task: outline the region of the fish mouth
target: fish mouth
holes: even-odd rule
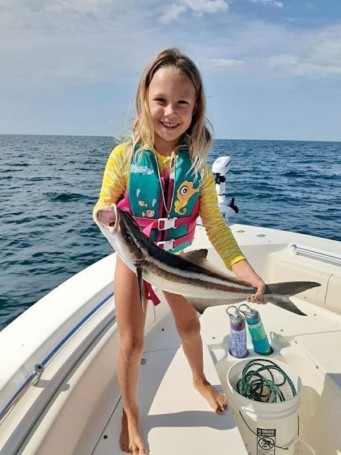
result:
[[[112,204],[111,207],[114,216],[114,220],[109,223],[109,226],[112,233],[114,234],[118,231],[120,223],[120,217],[119,212],[117,208],[116,204]]]

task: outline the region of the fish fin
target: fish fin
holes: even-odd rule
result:
[[[307,281],[299,281],[295,282],[274,283],[266,285],[266,287],[264,295],[264,299],[279,307],[299,315],[306,315],[291,301],[289,297],[319,286],[320,286],[320,283]]]
[[[210,305],[207,304],[207,299],[195,298],[186,297],[186,300],[193,306],[195,310],[201,314],[205,313],[204,312]]]
[[[290,296],[292,296],[321,285],[319,283],[306,281],[301,282],[292,282],[274,283],[266,285],[264,296],[265,302],[270,303],[278,307],[298,315],[307,316],[290,300]],[[186,297],[187,299],[198,312],[202,314],[206,309],[211,307],[241,303],[240,297],[225,299],[194,298]]]
[[[267,284],[265,294],[269,294],[278,295],[276,294],[291,296],[295,295],[313,288],[321,286],[321,284],[316,282],[306,281],[294,281],[290,282],[283,282]]]
[[[221,278],[225,278],[232,282],[235,281],[244,284],[249,284],[240,281],[232,274],[225,270],[220,267],[216,266],[210,262],[207,258],[208,250],[206,249],[199,249],[183,253],[179,256],[184,259],[209,271],[215,274],[218,274]]]
[[[143,314],[145,313],[144,296],[144,284],[142,274],[143,269],[141,266],[137,266],[136,268],[136,272],[138,283],[138,287],[140,302]]]
[[[278,307],[286,310],[295,314],[302,316],[308,316],[300,310],[290,299],[289,297],[285,296],[280,296],[276,295],[276,296],[265,298],[265,301],[274,305]]]
[[[195,264],[200,264],[202,260],[207,258],[208,250],[206,249],[197,249],[199,250],[195,250],[184,253],[181,253],[181,257]]]
[[[235,299],[235,301],[223,299],[212,300],[208,299],[200,298],[190,298],[186,298],[198,313],[203,314],[205,310],[212,307],[229,305],[234,304],[242,303],[241,299]],[[284,309],[297,315],[306,316],[287,296],[277,296],[270,296],[265,299],[266,303],[270,303],[280,308]]]
[[[205,299],[195,298],[186,297],[186,299],[193,307],[198,313],[203,314],[207,307],[207,303]]]

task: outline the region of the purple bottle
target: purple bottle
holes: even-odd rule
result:
[[[243,316],[235,306],[229,306],[226,311],[230,318],[230,354],[237,358],[244,358],[248,356],[247,343],[247,337],[245,320]]]

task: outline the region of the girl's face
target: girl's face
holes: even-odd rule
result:
[[[195,88],[189,77],[184,73],[172,67],[166,67],[158,70],[154,75],[149,86],[148,95],[148,105],[155,132],[154,146],[159,153],[167,155],[175,148],[183,134],[190,127],[196,102],[196,97]]]

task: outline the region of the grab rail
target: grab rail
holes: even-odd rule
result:
[[[320,250],[313,249],[306,247],[300,246],[296,244],[292,244],[291,247],[292,252],[296,255],[301,255],[310,258],[312,258],[324,261],[333,264],[340,266],[341,266],[341,257],[332,255],[329,253],[324,252]]]
[[[113,293],[111,293],[97,305],[83,318],[77,323],[47,355],[39,364],[35,364],[32,371],[15,391],[11,397],[0,410],[0,424],[4,420],[7,415],[15,406],[29,389],[32,385],[36,385],[40,379],[46,367],[51,361],[61,350],[78,330],[101,308],[113,297]],[[116,317],[113,311],[113,315],[109,320],[103,330],[111,323],[115,322]]]

